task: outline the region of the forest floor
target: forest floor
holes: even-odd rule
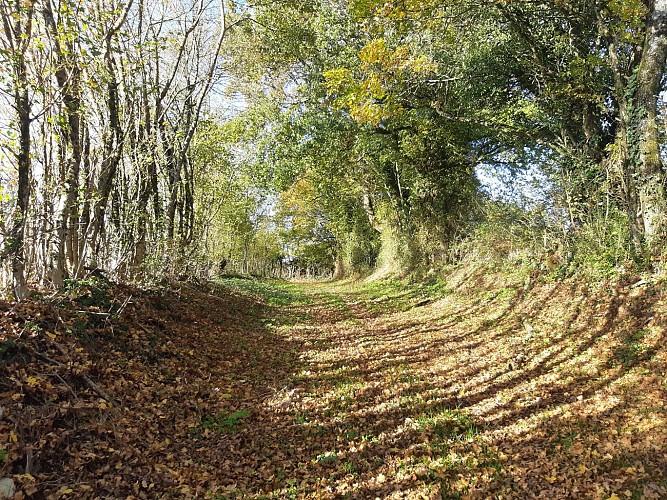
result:
[[[519,498],[667,498],[667,300],[664,283],[634,278],[589,286],[574,280],[559,281],[468,266],[428,285],[397,282],[300,284],[232,278],[205,284],[145,290],[93,281],[73,282],[66,294],[35,297],[21,304],[0,303],[0,478],[11,479],[17,498]]]

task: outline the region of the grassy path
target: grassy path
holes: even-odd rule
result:
[[[320,285],[306,288],[286,287],[293,294],[294,304],[282,304],[273,317],[276,334],[302,346],[295,373],[284,386],[258,405],[255,422],[247,422],[247,431],[239,434],[250,438],[245,447],[258,451],[250,454],[261,460],[249,478],[245,470],[232,481],[230,495],[266,494],[278,497],[357,498],[441,498],[444,485],[456,481],[461,465],[448,457],[448,451],[458,449],[462,452],[474,441],[478,429],[471,417],[456,409],[456,402],[442,396],[426,373],[415,368],[432,356],[429,333],[419,336],[415,330],[416,321],[377,308],[380,302],[350,292],[344,293]],[[497,474],[493,453],[480,444],[479,451],[484,457],[485,476]],[[263,290],[267,303],[278,302],[272,295],[283,290]],[[245,484],[244,490],[237,490],[239,484]]]
[[[595,498],[660,498],[666,494],[665,385],[660,376],[665,361],[662,325],[627,336],[655,313],[637,306],[636,315],[619,313],[616,302],[602,302],[589,311],[598,299],[554,284],[525,295],[523,288],[491,288],[455,294],[443,287],[404,287],[388,283],[362,287],[333,285],[287,286],[287,299],[273,313],[277,335],[300,346],[296,368],[282,389],[262,403],[259,420],[275,422],[267,431],[253,430],[253,444],[274,447],[259,469],[266,471],[261,481],[239,476],[242,494],[297,498],[305,494],[318,498],[426,498],[492,497]],[[265,290],[267,302],[275,291]]]

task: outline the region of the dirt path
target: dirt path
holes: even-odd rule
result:
[[[560,284],[532,290],[476,285],[474,290],[456,291],[390,284],[367,286],[300,285],[227,279],[208,291],[191,288],[133,299],[115,324],[90,325],[78,335],[70,332],[74,320],[57,313],[70,333],[46,326],[54,322],[41,310],[42,357],[27,363],[18,350],[8,361],[18,388],[5,376],[0,380],[5,417],[0,423],[0,436],[6,431],[4,477],[13,477],[22,494],[58,498],[495,498],[667,498],[667,431],[664,333],[663,298],[622,291],[612,301]],[[68,368],[73,363],[115,399],[105,403]],[[14,309],[8,317],[18,326],[30,313]],[[34,464],[26,471],[27,449]]]

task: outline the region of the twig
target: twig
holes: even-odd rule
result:
[[[64,385],[65,385],[74,398],[78,400],[78,397],[71,387],[67,383],[60,375],[56,373],[52,373],[51,375],[55,377]]]
[[[78,406],[61,406],[57,407],[61,410],[68,411],[97,411],[100,409],[96,406],[92,406],[80,405]]]
[[[69,354],[66,349],[59,344],[59,343],[49,337],[50,336],[45,336],[45,340],[46,339],[64,356],[69,357]]]
[[[150,330],[145,326],[140,323],[137,323],[137,326],[148,335],[153,335],[154,333],[154,332]]]
[[[116,318],[120,318],[120,317],[124,310],[127,306],[132,298],[132,295],[129,295],[125,300],[118,310],[115,314]]]
[[[115,403],[117,402],[91,380],[87,375],[83,374],[79,374],[80,376],[92,390],[105,400],[110,403]]]
[[[31,446],[26,446],[26,455],[25,470],[24,474],[31,474],[33,469],[33,451]]]
[[[115,403],[117,402],[96,384],[85,374],[78,374],[88,387],[105,400],[110,403]],[[24,347],[32,352],[37,357],[56,366],[63,367],[66,365],[56,360],[54,360],[36,350],[30,346],[24,344]],[[56,346],[67,356],[66,352],[56,341],[50,340]]]
[[[653,283],[649,280],[642,279],[638,281],[630,286],[630,288],[635,288],[647,285],[651,285]]]
[[[102,316],[106,318],[107,318],[113,315],[110,313],[93,311],[79,310],[73,311],[77,313],[96,315],[97,316]]]
[[[45,355],[41,353],[31,346],[26,344],[21,344],[23,348],[30,351],[35,356],[40,359],[56,366],[63,367],[66,365]]]

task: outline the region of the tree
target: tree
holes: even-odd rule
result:
[[[20,300],[25,297],[28,291],[25,270],[25,233],[29,210],[30,196],[31,158],[31,137],[32,109],[30,92],[28,51],[32,41],[33,21],[35,10],[35,4],[32,0],[27,2],[3,0],[0,3],[0,14],[3,26],[0,51],[5,63],[10,67],[11,81],[11,95],[16,116],[16,127],[18,134],[18,146],[14,152],[18,173],[18,180],[16,194],[16,206],[10,231],[3,254],[11,257],[11,264],[14,283],[13,292],[16,299]]]
[[[67,0],[2,2],[2,65],[8,69],[7,90],[17,119],[5,125],[15,130],[16,142],[8,141],[17,174],[9,179],[18,186],[10,193],[17,206],[9,228],[3,236],[4,254],[12,259],[17,293],[24,296],[28,278],[48,280],[60,287],[66,278],[77,279],[98,267],[125,277],[143,274],[145,258],[162,271],[176,271],[184,265],[183,260],[196,245],[195,192],[191,146],[202,117],[209,113],[209,96],[223,75],[222,58],[228,33],[244,20],[243,14],[221,2],[199,0],[157,2],[150,0],[113,2],[104,4],[77,3]],[[40,165],[31,174],[31,162]]]
[[[429,96],[429,107],[451,122],[476,126],[479,137],[496,154],[523,147],[537,150],[543,145],[559,156],[563,179],[582,179],[572,193],[591,209],[591,189],[606,189],[599,179],[609,178],[628,214],[632,238],[637,246],[645,242],[651,252],[660,252],[664,238],[665,182],[659,151],[657,104],[666,59],[665,2],[569,0],[536,3],[528,1],[496,2],[460,2],[356,2],[357,12],[368,22],[375,37],[360,54],[366,76],[357,77],[358,86],[353,89],[352,113],[381,118],[404,108],[405,96]],[[435,71],[430,79],[406,79],[408,87],[395,93],[388,92],[382,66],[390,69],[397,57],[390,40],[407,40],[402,53],[412,53],[412,62],[426,56]],[[336,70],[327,77],[333,84],[342,74]],[[401,74],[394,69],[390,75]]]
[[[641,231],[650,249],[655,253],[661,249],[660,245],[665,243],[667,235],[667,202],[665,188],[666,177],[660,154],[657,114],[658,96],[661,90],[667,56],[667,0],[656,0],[649,3],[644,40],[639,60],[632,68],[632,73],[625,86],[625,96],[628,116],[621,117],[627,122],[627,161],[624,152],[620,154],[620,161],[627,162],[623,167],[629,170],[629,177],[637,176],[639,204],[637,214]]]

